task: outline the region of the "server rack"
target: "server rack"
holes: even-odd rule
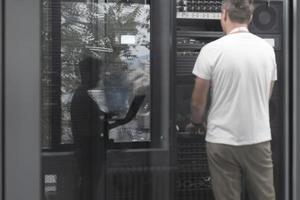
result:
[[[222,1],[177,1],[176,8],[177,12],[176,16],[177,20],[176,27],[176,69],[175,78],[176,76],[175,87],[175,108],[176,112],[175,116],[175,125],[177,129],[176,134],[176,161],[176,168],[175,177],[176,183],[174,191],[178,200],[182,199],[186,199],[190,200],[197,199],[209,200],[213,199],[210,174],[209,175],[205,144],[205,135],[197,135],[185,132],[185,126],[190,122],[190,106],[192,91],[194,84],[194,78],[192,74],[193,66],[202,47],[206,44],[224,35],[223,34],[219,23]]]
[[[286,172],[288,168],[288,157],[289,129],[290,125],[288,121],[289,113],[290,109],[288,105],[289,99],[289,88],[288,41],[288,21],[289,17],[288,12],[288,2],[280,0],[268,2],[266,1],[256,0],[253,20],[249,28],[251,32],[263,38],[273,46],[276,54],[278,73],[278,80],[274,89],[272,97],[270,101],[270,112],[272,136],[273,137],[272,144],[276,193],[278,199],[285,199],[288,192],[288,184]],[[177,0],[177,27],[176,36],[177,40],[176,75],[176,102],[176,125],[178,129],[178,146],[180,141],[185,141],[187,146],[196,143],[202,148],[205,146],[195,139],[200,136],[189,135],[192,139],[188,141],[182,138],[185,125],[189,122],[189,107],[192,88],[194,79],[191,72],[199,52],[204,45],[211,41],[224,36],[219,23],[221,6],[222,1],[211,1]],[[189,176],[184,177],[177,175],[178,180],[192,181],[192,171]],[[212,196],[207,197],[204,193],[201,195],[201,188],[198,188],[198,198],[208,199],[212,199]],[[198,156],[197,162],[201,162],[205,165],[205,153],[202,157]],[[189,162],[190,167],[195,166],[192,160]],[[242,195],[247,199],[247,191]],[[198,170],[198,174],[203,173]],[[199,184],[201,179],[197,179]],[[181,147],[177,147],[177,152],[180,148]],[[285,190],[281,190],[286,186]],[[196,197],[189,197],[192,199]]]

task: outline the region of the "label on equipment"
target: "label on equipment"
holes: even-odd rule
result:
[[[182,19],[208,19],[217,20],[221,19],[221,13],[217,12],[219,13],[207,12],[177,12],[177,18]]]

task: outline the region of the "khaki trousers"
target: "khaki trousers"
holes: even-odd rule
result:
[[[265,142],[253,145],[235,146],[211,143],[207,143],[207,151],[209,168],[212,179],[213,192],[216,200],[240,200],[241,198],[242,185],[241,181],[243,177],[248,195],[250,200],[275,200],[275,196],[273,176],[273,167],[271,147],[270,142]]]

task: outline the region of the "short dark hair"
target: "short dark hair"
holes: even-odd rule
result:
[[[102,67],[102,61],[100,59],[90,56],[86,56],[88,57],[84,57],[79,63],[80,74],[83,75],[91,73],[94,73],[94,69],[98,69]]]
[[[223,9],[227,10],[231,21],[239,23],[246,23],[250,22],[252,14],[253,14],[254,8],[253,4],[253,0],[223,0],[222,3],[222,9]]]
[[[103,65],[102,60],[99,59],[91,56],[86,56],[88,57],[84,57],[79,63],[79,67],[81,78],[82,83],[84,84],[88,84],[96,82],[98,78],[98,74],[101,69]]]

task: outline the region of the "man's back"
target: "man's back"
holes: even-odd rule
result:
[[[191,122],[187,127],[189,130],[198,129],[202,124],[210,86],[212,95],[210,109],[208,115],[208,127],[206,137],[207,144],[206,149],[214,196],[216,200],[240,200],[243,188],[248,191],[249,199],[258,200],[275,200],[272,154],[271,145],[271,136],[268,104],[272,92],[273,82],[277,79],[275,53],[271,46],[260,38],[250,33],[247,28],[253,17],[254,5],[252,0],[222,0],[221,25],[226,36],[208,44],[202,49],[194,67],[193,73],[197,76],[193,90],[191,106],[192,115]],[[241,179],[245,183],[242,187]]]
[[[237,145],[253,144],[270,140],[271,138],[269,119],[269,110],[268,105],[272,80],[276,80],[276,64],[274,51],[271,46],[262,39],[248,32],[237,32],[225,36],[215,41],[210,43],[203,48],[197,60],[193,73],[199,77],[204,79],[211,80],[211,86],[212,101],[210,107],[208,119],[208,128],[206,140],[209,142]]]

